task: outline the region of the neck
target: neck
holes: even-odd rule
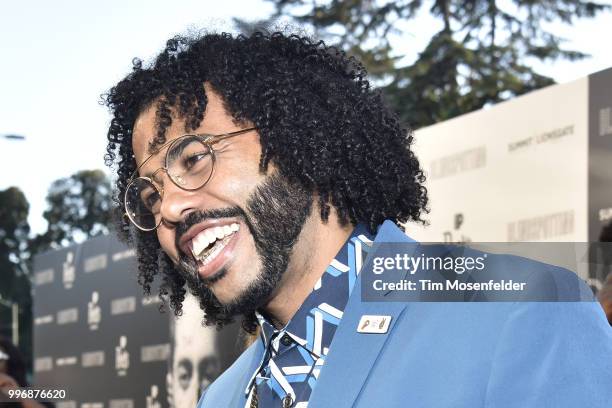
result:
[[[284,327],[297,311],[311,292],[317,282],[349,237],[355,227],[349,223],[344,226],[340,225],[334,211],[330,214],[329,220],[324,224],[320,218],[319,213],[315,210],[305,224],[293,249],[290,263],[280,283],[279,287],[263,310],[271,319],[277,328]]]

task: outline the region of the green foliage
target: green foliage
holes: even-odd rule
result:
[[[30,228],[27,220],[29,205],[22,191],[16,187],[10,187],[0,192],[0,297],[10,302],[17,302],[20,308],[19,321],[21,344],[21,350],[25,355],[29,355],[31,340],[31,304],[30,283],[26,273],[27,249],[27,240]],[[0,305],[0,334],[10,338],[11,334],[10,325],[12,317],[10,308],[5,305]]]
[[[82,170],[69,177],[56,180],[50,187],[47,197],[48,209],[44,212],[43,216],[48,223],[47,231],[33,239],[29,245],[34,254],[47,249],[69,245],[76,242],[108,232],[111,224],[111,189],[110,182],[104,172],[100,170]]]
[[[563,39],[548,31],[545,23],[556,22],[571,24],[578,18],[589,18],[610,7],[606,5],[584,0],[388,0],[330,0],[313,2],[309,0],[269,0],[277,6],[276,16],[287,15],[302,23],[310,24],[319,36],[360,58],[376,82],[383,84],[382,89],[402,119],[414,128],[428,125],[555,83],[551,78],[539,74],[530,67],[534,61],[553,61],[561,58],[575,60],[587,57],[583,53],[562,48]],[[402,39],[406,37],[405,27],[423,10],[428,11],[439,23],[429,43],[412,64],[400,66],[401,55],[394,54],[391,38]]]
[[[277,19],[274,17],[270,17],[272,18],[253,21],[248,21],[243,19],[237,18],[233,18],[233,23],[236,30],[242,34],[249,36],[258,31],[272,31],[277,23]]]
[[[55,181],[49,189],[47,197],[48,208],[43,215],[48,223],[47,231],[29,239],[30,228],[27,220],[29,205],[23,193],[16,186],[0,191],[0,298],[19,304],[19,329],[20,342],[19,347],[26,358],[28,365],[31,366],[32,324],[32,314],[31,277],[28,272],[32,267],[32,260],[34,255],[48,249],[68,245],[102,233],[108,232],[111,221],[111,183],[101,170],[85,170]],[[10,337],[11,309],[0,305],[0,334]]]
[[[18,265],[23,259],[23,252],[25,249],[25,245],[30,229],[27,219],[29,208],[29,204],[22,191],[15,187],[11,187],[0,192],[0,270],[4,270],[12,265]]]
[[[29,205],[23,193],[17,187],[11,187],[0,192],[0,272],[1,276],[0,295],[2,298],[11,299],[14,293],[22,291],[23,280],[25,277],[24,268],[26,244],[28,235],[30,228],[27,219]]]

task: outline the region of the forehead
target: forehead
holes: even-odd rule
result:
[[[136,160],[136,164],[139,165],[150,155],[157,152],[151,149],[152,143],[156,136],[158,130],[157,109],[158,101],[154,101],[139,115],[134,124],[132,138],[132,148]],[[204,118],[197,129],[192,133],[203,133],[216,134],[225,132],[235,126],[235,120],[226,110],[221,96],[207,84],[204,85],[207,100],[207,104],[204,113]],[[166,143],[187,133],[185,127],[185,120],[178,115],[172,108],[171,112],[172,124],[166,129],[165,136]]]
[[[216,350],[216,332],[214,328],[206,327],[201,327],[201,323],[197,323],[198,330],[190,333],[183,333],[175,337],[175,347],[174,351],[176,360],[187,357],[187,358],[198,359],[215,354]]]
[[[142,111],[138,116],[134,124],[132,131],[132,147],[135,152],[141,150],[147,151],[146,145],[154,134],[156,128],[155,124],[156,110],[156,104],[151,104]]]
[[[157,104],[155,103],[145,109],[138,117],[134,124],[132,139],[132,147],[137,165],[140,165],[149,155],[154,153],[151,149],[152,143],[156,136],[158,131],[157,120]],[[172,129],[178,125],[178,119],[174,116],[172,119],[172,124],[166,131],[166,140],[170,140],[173,133]]]
[[[203,327],[201,321],[201,312],[196,299],[191,295],[187,295],[183,303],[183,314],[174,321],[174,333],[175,347],[174,351],[176,359],[183,357],[192,357],[196,359],[215,353],[215,341],[217,332],[214,328],[208,327]]]

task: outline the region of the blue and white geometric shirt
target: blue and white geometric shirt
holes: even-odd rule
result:
[[[306,408],[330,348],[331,343],[360,270],[374,239],[364,225],[357,225],[349,238],[317,282],[314,288],[290,321],[281,329],[276,329],[271,322],[257,312],[260,329],[260,337],[258,341],[262,341],[265,349],[261,363],[254,373],[245,391],[247,398],[246,408],[251,406],[255,397],[259,408],[285,407]]]

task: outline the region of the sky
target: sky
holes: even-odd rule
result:
[[[236,17],[252,21],[267,17],[274,11],[271,3],[259,0],[194,1],[190,0],[164,1],[160,0],[138,1],[109,0],[102,2],[69,0],[39,1],[4,2],[0,16],[0,135],[15,134],[26,136],[24,141],[8,140],[0,137],[0,190],[16,185],[25,193],[30,205],[29,221],[34,233],[43,232],[46,227],[42,214],[46,207],[45,198],[48,188],[53,181],[84,169],[106,169],[103,160],[110,115],[105,107],[99,104],[100,96],[130,71],[132,58],[138,57],[146,61],[154,56],[173,35],[200,29],[232,30],[231,18]],[[577,62],[558,62],[538,65],[539,72],[554,78],[557,82],[564,83],[612,66],[609,40],[612,36],[612,13],[606,12],[595,19],[579,21],[570,27],[554,26],[555,31],[568,39],[566,47],[591,54],[592,58]],[[412,59],[429,39],[431,20],[424,16],[412,24],[410,30],[397,44],[399,50]]]

